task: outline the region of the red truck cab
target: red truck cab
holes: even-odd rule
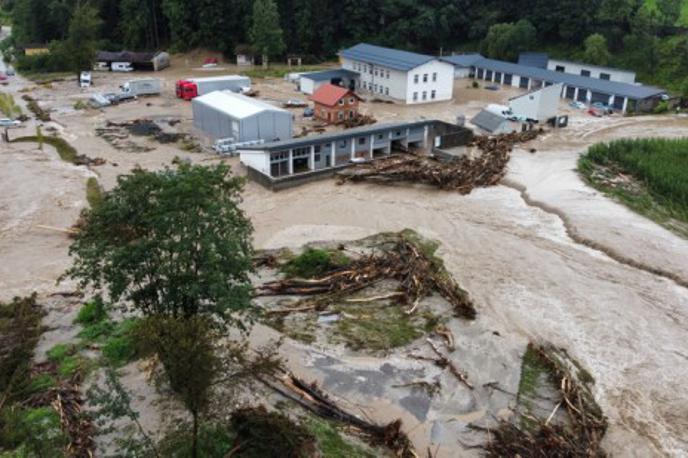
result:
[[[176,97],[186,100],[190,100],[198,96],[198,91],[197,86],[194,82],[186,80],[178,80],[176,83]]]

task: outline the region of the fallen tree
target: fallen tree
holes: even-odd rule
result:
[[[275,310],[268,313],[287,313],[311,310],[321,311],[334,299],[363,289],[385,279],[393,279],[399,282],[398,294],[388,295],[398,301],[411,305],[407,311],[408,315],[414,312],[422,299],[433,292],[437,292],[451,304],[456,315],[468,319],[475,319],[476,311],[466,292],[461,289],[436,261],[406,237],[399,235],[389,248],[379,254],[375,253],[353,260],[344,267],[336,267],[313,278],[289,278],[265,283],[258,288],[258,295],[289,295],[318,296],[314,299],[307,299],[292,309]]]
[[[457,191],[463,194],[468,194],[476,187],[483,187],[495,185],[504,177],[512,149],[514,144],[527,142],[537,137],[543,130],[532,130],[524,132],[507,134],[490,137],[477,135],[469,146],[477,146],[483,152],[478,158],[459,157],[449,161],[442,161],[435,157],[411,153],[394,156],[355,166],[339,173],[339,184],[350,182],[369,181],[388,184],[398,182],[427,184],[441,189]]]

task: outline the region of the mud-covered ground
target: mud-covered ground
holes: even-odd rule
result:
[[[381,232],[411,228],[440,243],[439,253],[450,272],[470,294],[479,313],[476,321],[454,331],[460,341],[455,356],[460,362],[462,346],[479,345],[497,358],[516,358],[529,340],[545,340],[567,349],[594,377],[597,400],[611,420],[604,446],[614,456],[680,456],[688,453],[688,389],[683,381],[688,375],[688,290],[668,277],[688,280],[688,242],[618,204],[584,184],[574,171],[577,156],[594,142],[626,136],[688,136],[688,119],[671,116],[632,118],[613,117],[598,119],[562,108],[573,116],[569,127],[535,141],[536,154],[515,150],[504,184],[464,196],[420,187],[386,187],[364,184],[338,186],[332,181],[317,182],[275,194],[249,182],[243,206],[254,223],[258,248],[298,247],[309,241],[350,240]],[[174,156],[187,157],[194,162],[211,163],[220,160],[208,153],[191,153],[173,145],[156,145],[153,152],[133,153],[115,149],[94,132],[108,120],[121,122],[144,117],[175,117],[182,120],[177,129],[192,133],[190,105],[171,96],[173,80],[187,73],[183,65],[155,76],[165,77],[165,95],[102,110],[73,110],[74,101],[86,95],[70,81],[32,90],[31,95],[53,111],[53,127],[81,153],[107,159],[107,164],[90,170],[66,164],[47,145],[41,152],[31,144],[0,144],[0,298],[37,291],[43,295],[74,287],[54,282],[69,264],[67,235],[51,228],[68,228],[85,204],[85,181],[95,173],[105,189],[115,186],[117,176],[137,166],[156,170],[169,164]],[[440,457],[478,452],[462,450],[453,433],[468,421],[486,421],[485,406],[466,400],[418,415],[419,407],[380,387],[400,372],[414,369],[394,360],[384,361],[368,356],[345,356],[325,346],[316,349],[288,339],[282,350],[292,370],[305,379],[321,381],[338,398],[363,415],[384,422],[400,416],[419,451],[440,443]],[[466,88],[466,82],[457,82],[457,101],[413,107],[366,103],[362,108],[380,120],[413,119],[422,116],[453,120],[457,114],[472,115],[483,103],[508,99],[512,91],[491,92]],[[254,84],[268,98],[292,98],[298,95],[282,80],[265,80]],[[96,75],[96,91],[111,90],[131,75]],[[251,336],[256,345],[276,335],[274,330],[258,325]],[[19,89],[34,86],[18,77],[2,90],[12,92],[21,105]],[[32,121],[11,135],[33,135],[36,126]],[[477,366],[468,371],[480,384],[489,382]],[[143,379],[133,372],[126,379],[134,392]],[[224,159],[240,174],[244,173],[236,158]]]

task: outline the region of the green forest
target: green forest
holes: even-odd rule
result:
[[[562,0],[555,2],[540,0],[427,0],[423,2],[412,0],[91,0],[0,0],[4,17],[12,21],[14,43],[44,43],[69,44],[70,26],[78,36],[75,42],[83,43],[93,34],[99,48],[140,50],[165,49],[175,52],[204,47],[232,55],[238,47],[253,46],[258,53],[280,58],[287,54],[298,54],[308,63],[334,57],[339,49],[362,41],[433,54],[479,50],[490,57],[512,59],[522,50],[543,50],[556,57],[576,59],[634,69],[644,83],[662,85],[675,91],[688,92],[688,0]],[[87,23],[75,27],[75,18]]]

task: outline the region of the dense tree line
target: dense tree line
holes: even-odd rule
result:
[[[277,8],[283,45],[274,47],[272,54],[296,53],[313,61],[334,56],[339,49],[360,41],[365,41],[430,53],[472,48],[496,57],[513,59],[518,52],[526,47],[547,50],[561,57],[581,58],[589,54],[602,61],[611,56],[610,64],[630,66],[651,79],[668,80],[675,84],[688,70],[688,0],[561,0],[554,2],[542,0],[344,0],[90,0],[89,5],[96,9],[102,22],[100,38],[104,47],[113,48],[148,49],[164,47],[178,52],[198,47],[214,49],[231,56],[237,45],[256,43],[261,39],[254,34],[253,10],[264,11],[267,3]],[[15,39],[20,42],[46,42],[66,39],[74,9],[84,0],[4,0],[4,9],[12,12]],[[586,45],[586,40],[593,34],[600,35]],[[280,40],[274,32],[269,40]]]

